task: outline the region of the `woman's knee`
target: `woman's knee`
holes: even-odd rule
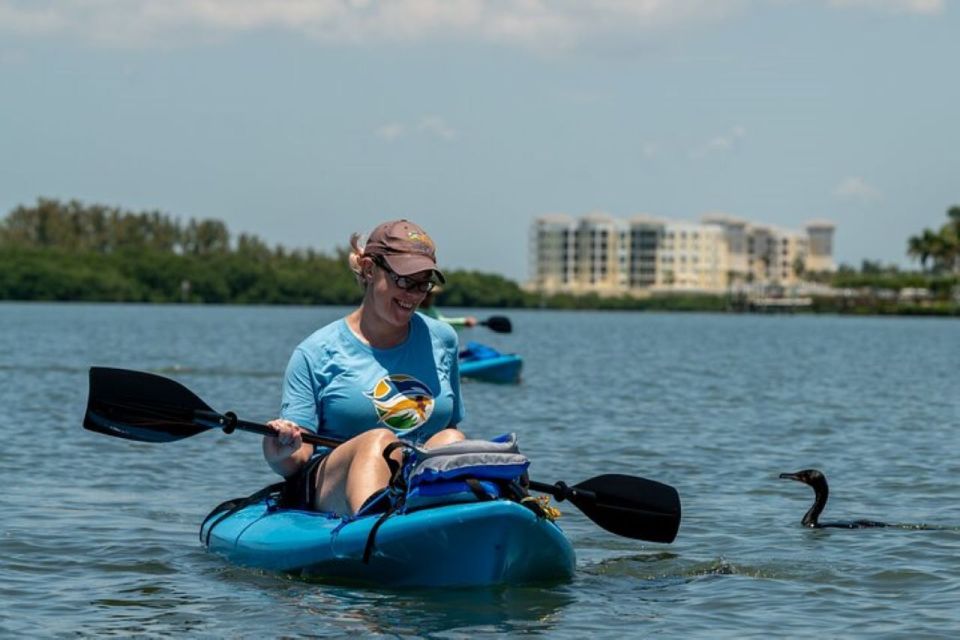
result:
[[[435,434],[425,443],[428,448],[432,448],[452,444],[461,441],[465,439],[465,434],[457,429],[453,428],[447,428]]]
[[[319,476],[324,477],[335,475],[345,475],[356,462],[382,456],[383,449],[391,442],[397,439],[394,433],[388,429],[374,429],[355,436],[334,450],[321,464]]]
[[[396,434],[391,430],[384,428],[376,428],[368,431],[356,437],[358,446],[363,449],[381,452],[387,445],[398,440]]]

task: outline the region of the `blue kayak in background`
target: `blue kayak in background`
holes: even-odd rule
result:
[[[575,568],[575,554],[571,544],[556,524],[518,503],[505,499],[444,505],[391,515],[379,525],[368,563],[363,560],[371,530],[382,514],[373,514],[346,521],[329,514],[305,510],[271,508],[265,499],[247,505],[223,518],[208,518],[200,532],[209,549],[234,563],[260,569],[295,573],[328,581],[366,584],[384,587],[468,587],[553,581],[571,578]]]
[[[514,383],[519,382],[523,362],[521,357],[516,354],[504,354],[491,347],[472,341],[460,352],[459,368],[461,377],[471,378],[490,382],[505,383]]]

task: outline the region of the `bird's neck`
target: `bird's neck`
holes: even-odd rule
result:
[[[819,526],[818,519],[826,504],[829,493],[828,486],[813,486],[815,493],[814,503],[805,514],[802,520],[803,525],[809,527],[815,527]]]

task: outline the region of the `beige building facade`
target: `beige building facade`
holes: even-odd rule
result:
[[[737,286],[775,285],[787,287],[800,283],[805,272],[833,270],[833,224],[827,221],[812,221],[802,232],[754,223],[725,214],[707,214],[697,223],[668,220],[641,214],[623,221],[603,212],[593,212],[579,218],[563,214],[544,215],[534,220],[530,235],[531,289],[547,293],[567,292],[576,294],[593,292],[601,295],[646,294],[675,291],[718,293]]]

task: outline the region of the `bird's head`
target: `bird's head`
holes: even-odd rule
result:
[[[788,479],[801,482],[812,486],[825,480],[825,477],[822,472],[816,469],[806,469],[791,473],[781,473],[779,476],[780,479]]]

